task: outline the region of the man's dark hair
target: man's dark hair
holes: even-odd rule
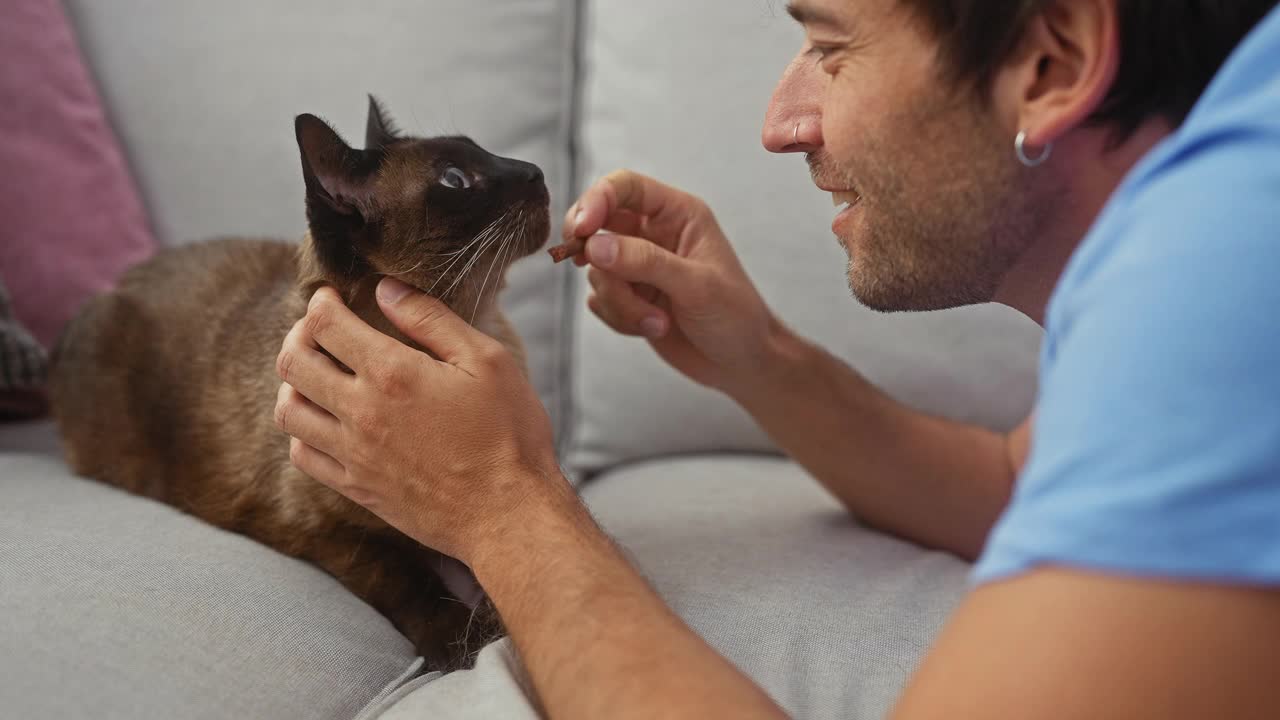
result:
[[[1119,139],[1127,138],[1146,120],[1159,116],[1176,127],[1181,124],[1220,66],[1249,31],[1277,4],[1278,0],[1117,0],[1120,30],[1120,62],[1114,84],[1090,122],[1115,127]],[[1029,21],[1054,0],[897,0],[915,14],[941,43],[940,58],[951,81],[970,85],[983,93],[990,88],[996,69],[1012,54]]]

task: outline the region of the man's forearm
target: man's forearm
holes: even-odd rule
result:
[[[557,478],[553,491],[528,501],[519,524],[472,561],[478,579],[493,600],[527,668],[544,710],[552,718],[715,718],[778,718],[784,714],[762,691],[711,648],[668,609],[593,520],[565,482]]]
[[[943,549],[972,560],[978,555],[995,520],[1008,502],[1014,478],[1005,435],[916,412],[887,397],[837,358],[784,329],[777,336],[773,369],[762,379],[729,392],[782,448],[829,489],[858,519],[868,525],[929,547]]]

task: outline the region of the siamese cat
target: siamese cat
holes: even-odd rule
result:
[[[279,551],[319,566],[381,613],[412,641],[431,669],[458,668],[500,629],[488,601],[463,602],[445,580],[450,571],[473,583],[462,564],[420,546],[361,507],[296,470],[289,461],[289,438],[275,427],[273,416],[279,381],[274,364],[284,338],[318,288],[332,285],[362,320],[420,351],[385,319],[373,294],[381,276],[393,276],[444,301],[459,315],[524,359],[522,345],[495,300],[509,264],[541,248],[549,233],[548,190],[537,165],[492,155],[467,137],[403,137],[371,95],[364,150],[352,149],[326,122],[306,113],[295,118],[309,231],[300,244],[260,239],[222,239],[165,250],[125,274],[115,289],[91,300],[66,330],[55,353],[50,382],[52,405],[70,466],[80,474],[174,506],[219,527],[249,536]]]

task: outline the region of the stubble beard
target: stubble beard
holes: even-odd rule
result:
[[[930,311],[992,301],[1006,275],[1041,230],[1048,215],[1044,199],[1053,195],[1036,175],[1019,166],[993,126],[979,111],[953,108],[944,114],[937,108],[920,108],[890,121],[881,128],[912,128],[895,134],[914,139],[913,143],[894,143],[881,134],[864,139],[856,170],[844,167],[824,151],[808,158],[815,180],[830,187],[856,187],[860,194],[857,235],[839,239],[849,256],[847,278],[852,295],[862,304],[879,312]]]

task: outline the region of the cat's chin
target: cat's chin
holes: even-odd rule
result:
[[[522,213],[522,221],[526,224],[523,241],[521,245],[521,257],[532,255],[542,248],[548,242],[550,231],[550,218],[549,205],[545,203],[535,205],[531,204]]]

